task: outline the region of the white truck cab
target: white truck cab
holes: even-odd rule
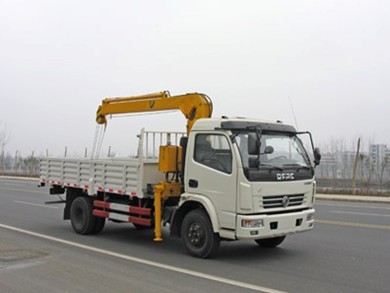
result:
[[[312,163],[294,127],[280,123],[273,123],[255,120],[243,119],[209,118],[196,121],[192,129],[185,147],[184,192],[181,196],[179,208],[174,217],[172,231],[177,234],[182,228],[183,219],[190,209],[204,209],[212,225],[212,231],[222,239],[253,239],[261,245],[268,246],[277,246],[282,242],[287,234],[306,231],[313,228],[315,211],[313,207],[315,192],[314,165],[319,162]],[[198,236],[194,235],[189,241],[196,242]],[[315,158],[319,161],[319,152],[315,149]]]

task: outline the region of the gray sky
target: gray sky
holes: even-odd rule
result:
[[[95,111],[103,98],[143,94],[168,90],[174,95],[189,92],[201,92],[210,96],[214,105],[214,116],[243,116],[274,120],[279,119],[294,125],[293,107],[300,130],[311,130],[318,145],[324,144],[332,139],[345,138],[348,142],[361,135],[371,142],[390,144],[389,102],[390,60],[390,40],[389,1],[328,0],[306,1],[247,0],[231,1],[84,1],[0,0],[0,132],[6,125],[10,138],[6,148],[12,153],[17,149],[26,155],[34,150],[37,155],[49,149],[51,155],[59,155],[68,145],[69,154],[83,153],[85,147],[91,148],[95,132]],[[179,112],[172,114],[114,119],[109,121],[106,145],[110,145],[121,154],[135,141],[135,135],[143,125],[149,130],[185,130],[185,121]]]

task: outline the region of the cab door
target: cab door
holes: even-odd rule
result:
[[[185,179],[186,189],[189,193],[201,195],[211,200],[217,213],[220,228],[225,229],[235,229],[236,207],[236,195],[237,189],[236,185],[237,179],[237,167],[235,162],[230,139],[222,133],[198,133],[192,138],[191,147],[187,150],[192,150],[187,153],[188,157],[187,159]]]

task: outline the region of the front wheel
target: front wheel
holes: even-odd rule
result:
[[[286,237],[287,236],[281,236],[279,237],[270,238],[264,239],[259,239],[255,240],[258,245],[262,247],[271,248],[277,247],[279,245],[283,242]]]
[[[207,214],[202,210],[198,209],[189,212],[184,218],[181,229],[181,235],[183,243],[188,252],[193,255],[198,257],[205,258],[212,257],[210,256],[214,255],[219,246],[220,242],[220,238],[218,234],[214,232],[210,221]]]

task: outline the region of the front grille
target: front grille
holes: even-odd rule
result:
[[[298,206],[302,204],[304,199],[304,194],[297,194],[293,195],[287,195],[267,196],[263,197],[262,203],[262,207],[266,209],[277,208],[283,208],[294,206]]]

